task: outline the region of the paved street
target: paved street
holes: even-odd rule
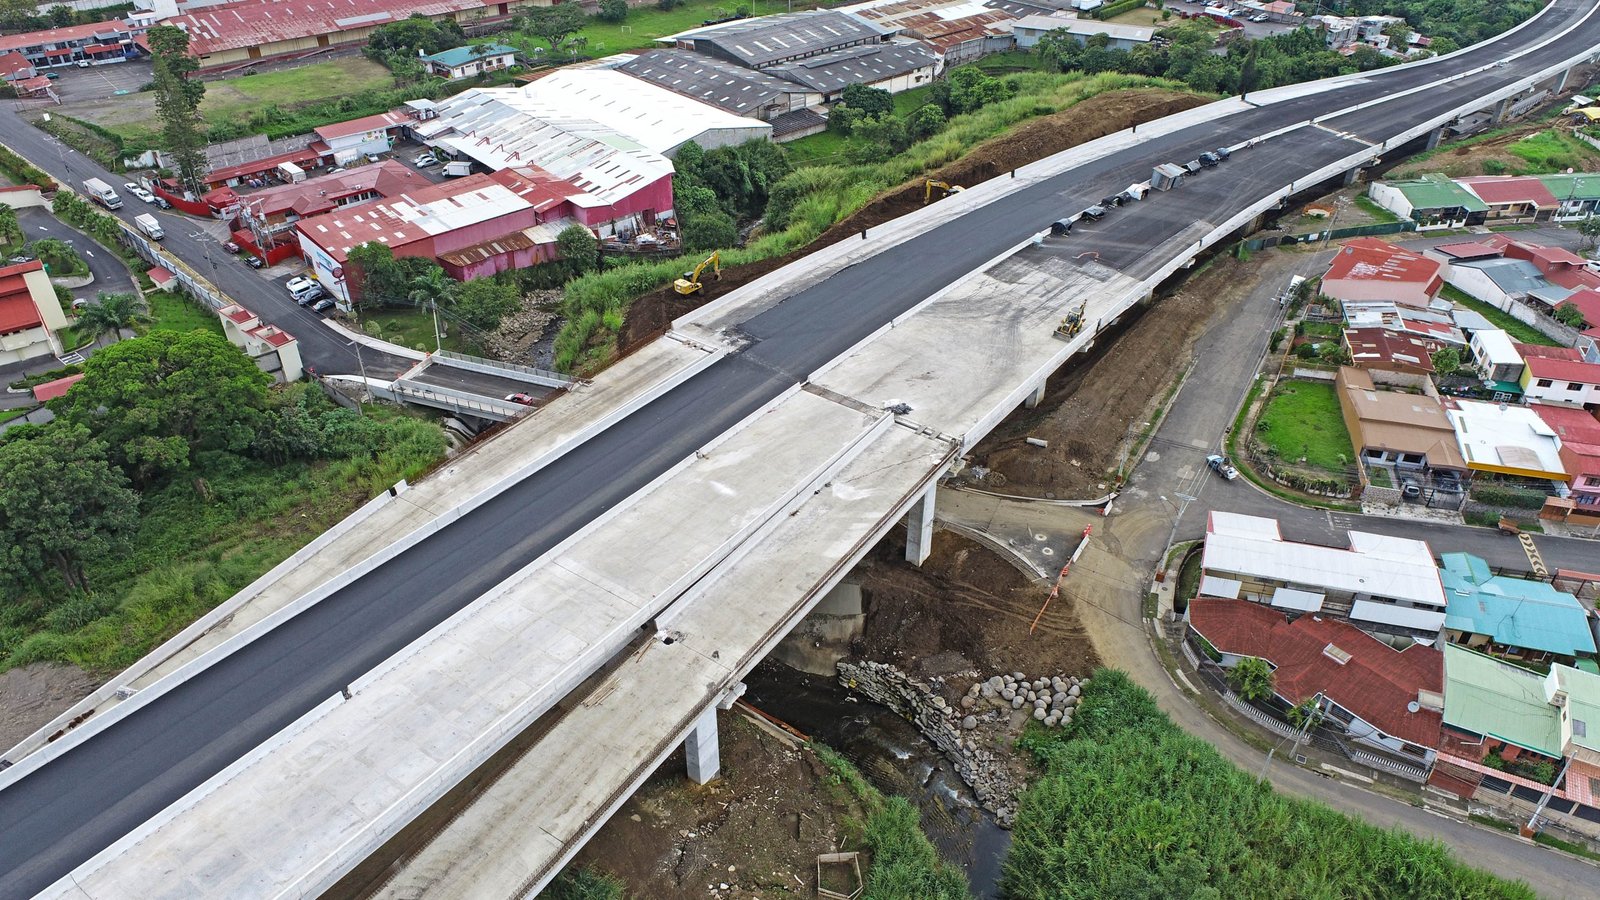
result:
[[[394,559],[0,791],[0,897],[24,896],[50,884],[473,600],[672,466],[890,321],[1057,218],[1148,175],[1153,162],[1190,157],[1199,149],[1239,143],[1327,110],[1386,97],[1417,82],[1417,70],[1387,70],[1334,92],[1317,91],[1147,140],[1135,149],[1078,166],[953,219],[788,296],[743,322],[741,348]],[[1351,141],[1332,136],[1314,142],[1300,134],[1196,179],[1162,203],[1140,203],[1088,232],[1114,238],[1129,267],[1151,266],[1154,248],[1138,257],[1131,238],[1140,234],[1145,248],[1170,247],[1203,221],[1219,221],[1304,174],[1353,152]],[[1395,134],[1411,126],[1423,110],[1448,111],[1533,67],[1560,61],[1595,43],[1600,24],[1584,23],[1575,34],[1512,65],[1456,78],[1429,92],[1363,110],[1361,128],[1368,135]],[[1593,0],[1556,0],[1553,12],[1515,36],[1426,68],[1426,79],[1449,78],[1572,24],[1593,9]],[[66,154],[0,111],[0,132],[36,161],[75,183],[96,170],[80,157]],[[232,259],[217,266],[220,285],[306,342],[305,326],[275,317],[271,287]],[[191,261],[200,249],[173,216],[168,241]]]
[[[60,221],[44,209],[28,208],[17,211],[19,221],[29,241],[45,238],[55,238],[71,244],[88,265],[94,277],[94,283],[73,291],[75,298],[93,299],[98,292],[114,293],[134,291],[134,282],[126,268],[115,254],[98,243],[95,239]]]

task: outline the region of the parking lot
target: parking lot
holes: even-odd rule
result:
[[[63,103],[90,100],[98,100],[137,92],[152,79],[152,63],[146,59],[125,62],[99,65],[84,68],[65,66],[43,70],[41,74],[55,74],[54,86]]]

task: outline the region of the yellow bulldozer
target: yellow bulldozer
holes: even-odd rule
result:
[[[1056,336],[1069,340],[1081,332],[1084,325],[1086,302],[1080,304],[1077,308],[1071,311],[1065,316],[1055,332]]]
[[[925,181],[925,189],[924,206],[934,198],[935,189],[939,191],[939,199],[966,190],[961,186],[930,179]]]
[[[718,251],[714,251],[690,272],[684,273],[683,277],[676,279],[674,283],[674,290],[680,295],[692,295],[701,291],[702,285],[701,277],[708,265],[712,270],[712,274],[715,279],[720,280],[720,255]]]

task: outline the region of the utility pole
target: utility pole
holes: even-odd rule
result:
[[[364,365],[364,358],[362,352],[362,346],[360,342],[352,339],[350,343],[355,349],[358,360],[358,365],[362,380],[365,402],[371,403],[372,399],[370,384],[367,379],[367,374]],[[358,408],[358,412],[364,416],[364,409]]]
[[[1565,778],[1574,754],[1566,757],[1560,772],[1544,793],[1522,831],[1523,836],[1530,838],[1538,831],[1538,824],[1540,815],[1549,802],[1556,788]]]
[[[1313,709],[1297,732],[1290,754],[1291,760],[1296,755],[1298,748],[1305,736],[1320,717],[1323,692],[1319,691],[1312,697]],[[1269,752],[1257,781],[1264,781],[1269,767],[1277,748],[1275,745]]]

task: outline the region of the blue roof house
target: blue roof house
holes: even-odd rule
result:
[[[1574,595],[1557,589],[1547,582],[1494,575],[1484,560],[1467,552],[1442,554],[1441,579],[1448,599],[1444,629],[1447,641],[1505,658],[1530,662],[1557,661],[1569,664],[1597,655],[1593,618]]]

